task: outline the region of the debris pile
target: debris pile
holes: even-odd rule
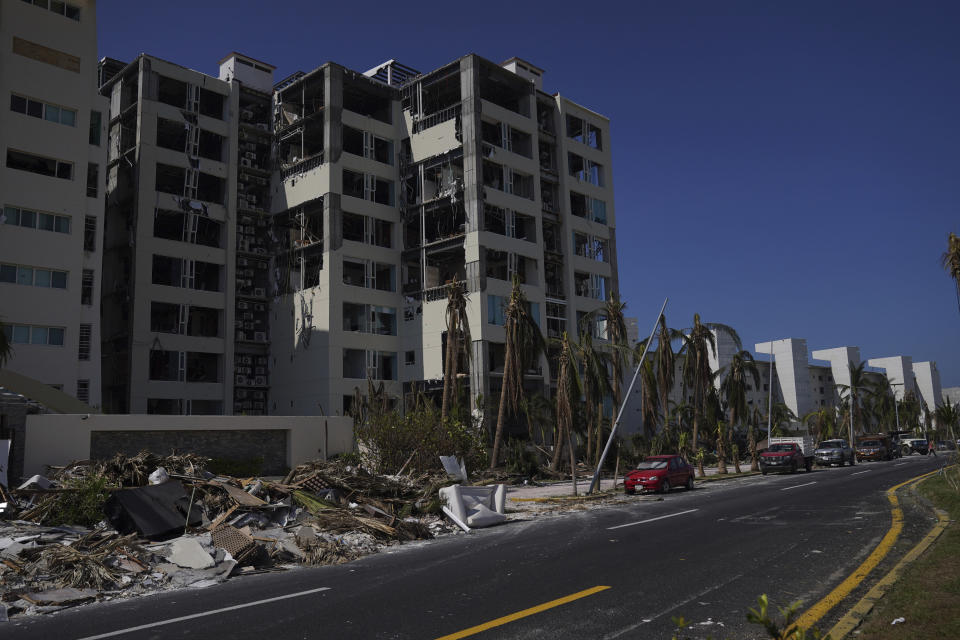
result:
[[[44,613],[87,602],[132,596],[163,589],[210,586],[235,575],[285,570],[300,565],[339,564],[375,552],[390,544],[457,532],[442,516],[437,490],[452,483],[445,475],[379,476],[340,462],[315,461],[295,467],[283,480],[229,477],[208,471],[209,459],[193,455],[159,456],[144,452],[134,456],[118,455],[106,462],[80,462],[50,470],[49,477],[35,476],[16,489],[4,492],[7,504],[0,518],[0,621],[8,615]]]

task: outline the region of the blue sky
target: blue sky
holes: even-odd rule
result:
[[[98,10],[100,54],[128,60],[143,51],[213,75],[219,59],[234,49],[278,66],[276,79],[330,60],[361,71],[392,57],[426,72],[471,51],[497,62],[517,55],[545,69],[544,86],[611,118],[621,293],[645,333],[665,296],[671,296],[666,315],[671,326],[689,327],[693,315],[734,326],[749,347],[761,340],[805,337],[811,350],[847,345],[860,346],[863,358],[910,354],[915,361],[936,360],[945,386],[960,385],[960,314],[951,283],[938,263],[949,231],[960,232],[960,2],[759,2],[483,3],[178,2],[138,3],[100,0]]]

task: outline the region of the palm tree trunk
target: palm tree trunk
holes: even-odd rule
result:
[[[564,439],[565,435],[561,426],[558,424],[556,431],[554,450],[550,465],[550,471],[557,471],[559,467],[561,457],[564,444]]]
[[[456,365],[455,361],[458,350],[455,322],[452,322],[448,329],[446,349],[446,357],[442,403],[441,414],[441,418],[445,421],[448,415],[451,402],[450,399],[454,392],[454,380],[456,373]]]
[[[755,426],[752,420],[748,420],[748,440],[751,457],[751,471],[758,471],[759,467],[757,451],[757,446]]]
[[[514,357],[512,345],[508,339],[505,347],[504,374],[503,374],[497,423],[490,464],[490,469],[494,469],[497,465],[507,407],[508,397],[508,388],[513,383],[511,373],[513,369],[512,362],[512,358]]]
[[[574,449],[572,442],[572,430],[571,425],[568,424],[566,429],[571,469],[572,485],[572,493],[575,497],[577,493],[576,464],[575,460]]]

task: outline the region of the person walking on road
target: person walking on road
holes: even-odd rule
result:
[[[935,457],[937,457],[935,442],[931,441],[928,441],[928,455],[932,455]]]

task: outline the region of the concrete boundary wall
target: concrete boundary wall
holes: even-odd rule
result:
[[[294,416],[195,416],[120,414],[101,415],[95,414],[27,415],[23,473],[26,478],[34,474],[45,474],[47,465],[60,466],[75,460],[85,460],[91,456],[91,432],[182,431],[220,431],[229,432],[282,430],[286,432],[286,455],[285,466],[293,466],[314,459],[352,451],[354,447],[352,419],[345,417]]]

